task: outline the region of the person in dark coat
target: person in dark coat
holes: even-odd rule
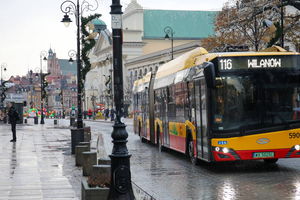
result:
[[[115,117],[115,110],[112,108],[110,111],[111,121],[114,121]]]
[[[9,103],[9,108],[8,113],[9,121],[11,125],[12,134],[13,138],[13,139],[9,141],[12,142],[16,142],[17,138],[16,137],[16,124],[19,119],[19,115],[14,106],[14,103],[12,102]]]

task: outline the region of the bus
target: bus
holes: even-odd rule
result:
[[[140,136],[141,140],[155,144],[160,148],[168,148],[186,154],[195,165],[199,160],[211,162],[263,159],[266,163],[274,163],[281,158],[300,158],[300,54],[296,52],[290,52],[275,46],[260,52],[232,52],[208,53],[205,49],[200,47],[188,52],[173,60],[160,66],[155,74],[150,72],[144,77],[136,81],[133,88],[134,126],[134,132]]]

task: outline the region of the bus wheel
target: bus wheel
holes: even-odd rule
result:
[[[157,144],[159,151],[160,152],[164,151],[163,150],[162,142],[160,138],[160,130],[159,132],[160,129],[158,125],[157,130]]]
[[[190,138],[192,137],[189,137],[187,145],[188,145],[188,155],[193,165],[197,165],[198,163],[198,159],[195,157],[194,152],[194,144],[192,139]]]
[[[141,124],[139,121],[139,130],[138,135],[139,133],[140,141],[143,143],[145,143],[145,139],[142,137],[141,132]]]
[[[277,157],[276,159],[264,159],[264,162],[268,164],[273,164],[277,162],[278,161]]]

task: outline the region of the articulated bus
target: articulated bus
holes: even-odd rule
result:
[[[274,163],[280,158],[300,158],[300,54],[295,52],[288,52],[281,48],[275,46],[260,52],[235,52],[209,53],[203,48],[197,48],[159,67],[158,71],[154,74],[149,73],[134,83],[134,131],[141,137],[142,141],[148,141],[162,148],[168,148],[186,154],[194,164],[199,160],[210,162],[263,159],[266,163]]]

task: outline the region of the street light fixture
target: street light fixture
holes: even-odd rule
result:
[[[82,66],[81,59],[80,50],[81,52],[80,45],[80,34],[81,22],[80,20],[82,15],[84,11],[94,11],[98,8],[98,4],[97,0],[93,1],[97,4],[95,5],[90,4],[87,0],[84,0],[80,6],[79,1],[79,0],[76,1],[76,5],[73,1],[69,0],[65,0],[61,5],[61,11],[65,14],[61,22],[63,22],[67,27],[72,21],[69,16],[69,14],[73,14],[75,15],[77,30],[77,83],[77,102],[78,106],[77,125],[78,130],[83,128],[82,111],[82,83],[81,70]]]
[[[71,65],[74,63],[74,59],[73,59],[76,55],[77,54],[75,50],[71,50],[68,52],[68,56],[70,57],[68,61]]]
[[[1,85],[3,81],[3,70],[5,72],[7,70],[6,66],[7,68],[7,64],[6,63],[2,63],[1,66]]]
[[[170,26],[166,26],[164,29],[165,34],[166,34],[164,38],[166,39],[164,40],[169,40],[170,38],[171,42],[171,59],[172,61],[174,57],[173,52],[173,42],[174,38],[173,37],[175,33],[171,27]]]
[[[46,92],[44,90],[44,78],[46,74],[43,74],[42,63],[42,62],[47,60],[46,55],[47,57],[47,52],[45,51],[41,51],[40,56],[40,76],[41,92],[41,117],[40,124],[44,124],[45,123],[44,120],[44,96],[46,96],[42,93]]]
[[[111,10],[112,22],[113,53],[114,91],[114,98],[116,110],[116,116],[113,127],[113,131],[111,136],[113,140],[113,145],[112,154],[110,155],[111,161],[111,185],[108,199],[112,200],[119,199],[133,200],[134,198],[131,181],[130,162],[131,155],[129,153],[126,145],[128,136],[126,129],[126,125],[121,120],[124,114],[124,105],[123,82],[123,77],[122,50],[122,11],[122,7],[119,0],[112,0]]]

